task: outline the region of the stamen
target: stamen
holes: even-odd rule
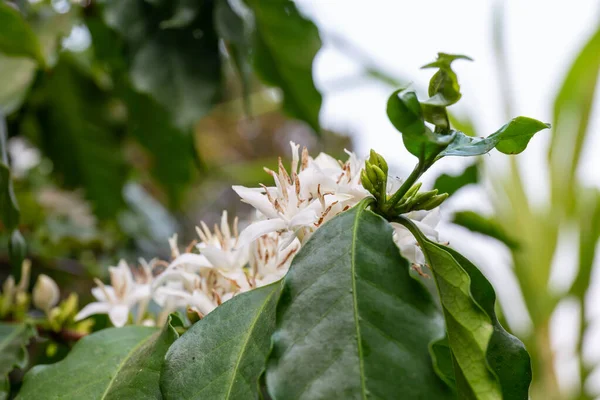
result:
[[[291,184],[293,183],[291,178],[283,165],[281,157],[278,157],[278,160],[279,174],[281,178],[281,180],[283,180],[287,181],[289,185],[293,185]]]
[[[308,166],[309,160],[309,156],[308,151],[306,147],[303,147],[301,159],[301,171],[305,170]]]

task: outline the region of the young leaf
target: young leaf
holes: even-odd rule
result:
[[[410,275],[408,262],[402,257],[392,238],[392,228],[384,219],[365,208],[369,203],[364,201],[358,205],[336,217],[317,230],[296,256],[286,277],[277,309],[277,320],[272,352],[267,363],[266,382],[269,394],[276,399],[364,399],[368,398],[449,399],[454,397],[452,390],[439,379],[434,371],[428,349],[429,342],[443,336],[443,328],[437,308],[424,286]]]
[[[0,399],[9,398],[9,385],[8,374],[16,367],[23,369],[27,366],[28,358],[27,350],[25,347],[29,342],[31,338],[35,337],[36,333],[33,327],[27,324],[0,323]]]
[[[161,389],[166,399],[250,399],[258,397],[258,378],[263,370],[275,324],[275,309],[281,288],[281,281],[241,294],[226,302],[191,327],[172,347],[167,354],[161,377]]]
[[[19,395],[19,399],[56,399],[60,398],[97,399],[160,399],[159,376],[165,355],[170,345],[179,337],[175,327],[181,325],[179,318],[172,314],[162,331],[149,327],[133,326],[105,329],[83,338],[77,343],[65,359],[55,364],[37,366],[25,375],[24,383]]]
[[[519,246],[518,242],[507,234],[500,224],[495,219],[488,217],[486,217],[471,211],[461,211],[455,213],[453,217],[453,223],[464,227],[470,230],[470,231],[483,234],[498,240],[502,242],[511,249],[517,249]]]
[[[31,28],[21,15],[19,11],[3,0],[0,4],[0,25],[3,29],[0,29],[0,52],[8,55],[17,56],[24,56],[29,57],[37,61],[43,66],[45,62],[37,37]]]
[[[529,141],[534,134],[544,129],[550,128],[550,125],[528,117],[517,117],[506,124],[496,132],[485,138],[476,138],[467,136],[461,132],[456,132],[454,139],[438,156],[438,159],[444,156],[474,156],[484,154],[495,148],[501,152],[507,154],[517,154],[524,151]]]
[[[474,163],[463,170],[462,174],[456,175],[441,174],[436,180],[434,184],[434,189],[437,189],[439,193],[446,193],[450,196],[463,187],[472,184],[477,184],[479,179],[478,168],[478,164]]]
[[[254,13],[256,25],[254,39],[254,66],[258,75],[268,84],[281,88],[283,95],[283,108],[292,116],[306,122],[318,133],[320,133],[319,114],[323,98],[313,83],[312,68],[315,56],[321,47],[321,41],[318,30],[314,23],[302,16],[292,0],[244,0]]]
[[[518,339],[505,331],[498,321],[494,309],[496,296],[492,286],[478,269],[463,256],[454,250],[429,240],[407,218],[401,217],[397,220],[408,228],[416,238],[434,275],[443,307],[449,346],[452,351],[457,388],[459,398],[521,400],[528,398],[528,390],[531,379],[531,368],[530,359],[524,346]]]

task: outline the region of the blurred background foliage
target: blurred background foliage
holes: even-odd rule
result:
[[[106,267],[121,258],[168,257],[167,237],[178,231],[182,243],[193,239],[193,228],[201,218],[214,223],[223,208],[242,215],[246,210],[230,189],[232,183],[253,186],[266,179],[262,166],[276,166],[276,155],[288,155],[290,139],[308,146],[312,155],[322,150],[342,158],[342,149],[353,147],[349,137],[319,128],[322,98],[313,81],[313,61],[322,44],[317,26],[301,14],[292,0],[70,0],[0,1],[0,131],[2,158],[0,165],[0,205],[2,228],[0,235],[0,281],[11,272],[18,276],[20,261],[24,256],[33,260],[33,277],[44,272],[59,281],[63,295],[76,290],[86,302],[93,277],[106,275]],[[451,195],[467,185],[485,184],[495,212],[484,215],[463,209],[450,216],[454,223],[504,243],[512,256],[513,270],[532,322],[532,329],[516,332],[529,348],[534,364],[533,399],[593,399],[595,393],[583,386],[593,380],[594,362],[587,357],[590,343],[584,342],[590,327],[588,295],[600,231],[600,194],[597,187],[586,187],[576,178],[582,149],[591,132],[590,121],[600,67],[600,24],[573,62],[554,101],[551,144],[546,161],[536,167],[550,171],[551,196],[546,206],[534,205],[526,193],[518,164],[514,158],[505,170],[496,170],[484,159],[467,166],[461,174],[439,176],[433,186]],[[575,302],[579,311],[578,343],[568,352],[579,361],[580,390],[560,391],[555,366],[564,359],[551,345],[550,321],[563,302]],[[579,253],[567,255],[579,263],[574,284],[560,291],[549,289],[550,273],[565,232],[576,235]],[[364,74],[396,89],[402,84],[379,68],[343,38],[331,36],[331,42],[362,63]],[[513,117],[508,73],[499,12],[494,45],[507,118]],[[480,135],[472,120],[452,117],[452,125],[470,135]]]

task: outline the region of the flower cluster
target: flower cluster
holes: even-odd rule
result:
[[[181,252],[175,235],[169,241],[171,248],[171,262],[153,260],[149,262],[141,259],[138,267],[132,269],[123,261],[109,269],[111,285],[107,285],[98,280],[92,292],[97,301],[87,305],[77,314],[77,319],[84,319],[93,314],[106,313],[115,326],[122,326],[128,323],[145,324],[162,324],[170,312],[185,308],[191,321],[201,318],[223,302],[240,293],[277,281],[285,275],[295,255],[314,232],[331,218],[355,205],[370,194],[361,183],[361,175],[364,171],[364,162],[353,153],[346,151],[349,157],[345,163],[323,153],[314,158],[309,156],[307,149],[291,142],[292,159],[290,169],[285,168],[280,157],[277,171],[264,168],[273,179],[273,185],[256,188],[233,186],[233,190],[247,203],[256,208],[256,219],[239,232],[237,216],[230,225],[227,212],[223,212],[221,222],[210,229],[203,221],[197,229],[198,240]],[[424,264],[423,256],[411,234],[401,225],[394,224],[394,238],[403,255],[414,264]],[[437,240],[436,226],[439,220],[439,209],[431,211],[418,211],[407,214],[429,238]]]

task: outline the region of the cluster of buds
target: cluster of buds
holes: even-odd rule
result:
[[[365,189],[367,189],[376,199],[381,205],[387,201],[387,188],[388,166],[384,158],[373,150],[371,150],[369,159],[365,161],[365,167],[361,172],[361,182]]]
[[[411,187],[398,203],[393,208],[397,214],[402,214],[414,211],[424,210],[429,211],[441,205],[445,199],[449,196],[448,193],[438,194],[438,190],[436,189],[429,191],[419,192],[422,183],[417,183]]]
[[[420,210],[431,210],[439,206],[448,197],[448,193],[438,194],[438,189],[419,193],[421,183],[414,184],[399,200],[395,201],[393,196],[388,195],[387,191],[388,171],[388,165],[384,158],[373,150],[371,150],[369,159],[365,161],[365,167],[361,173],[361,183],[376,199],[380,210],[384,210],[388,214],[398,215]]]

